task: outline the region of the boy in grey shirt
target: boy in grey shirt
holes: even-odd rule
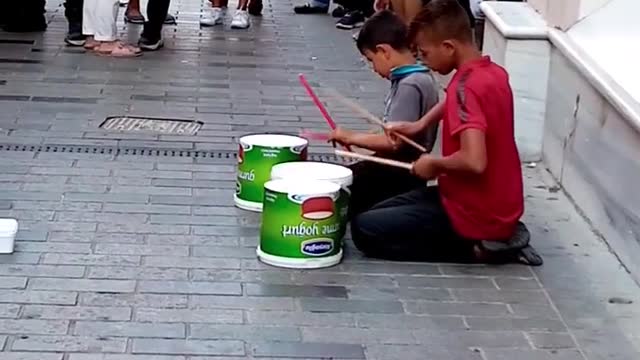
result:
[[[391,87],[385,101],[384,122],[402,121],[417,121],[438,103],[438,94],[435,80],[429,69],[418,63],[409,46],[407,38],[407,27],[403,20],[390,11],[381,11],[369,19],[362,28],[358,36],[357,43],[358,49],[371,63],[374,71],[381,76],[390,80]],[[354,180],[351,191],[350,216],[354,216],[389,198],[412,190],[421,186],[426,186],[425,182],[412,175],[408,171],[368,162],[360,162],[351,166],[354,176]],[[410,146],[398,148],[383,134],[359,133],[340,128],[332,132],[331,139],[345,145],[350,145],[371,150],[379,156],[412,163],[422,154]],[[436,138],[437,124],[414,140],[423,144],[428,151],[432,150]]]

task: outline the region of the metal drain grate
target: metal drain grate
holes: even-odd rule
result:
[[[198,121],[175,119],[169,119],[127,116],[115,116],[106,118],[106,120],[98,127],[107,130],[123,132],[150,132],[163,134],[180,135],[194,135],[199,131],[203,124],[202,122]]]
[[[237,154],[235,151],[211,151],[166,149],[137,147],[93,146],[55,145],[33,145],[11,144],[0,144],[0,152],[22,152],[45,153],[65,153],[88,154],[100,154],[118,156],[162,157],[177,157],[218,159],[222,160],[235,161]],[[347,164],[352,162],[351,160],[326,153],[313,153],[308,155],[308,159],[314,161]]]

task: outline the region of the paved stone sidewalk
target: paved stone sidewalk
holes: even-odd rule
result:
[[[314,83],[333,86],[379,112],[386,84],[373,76],[355,53],[349,34],[334,29],[328,16],[296,17],[291,14],[291,1],[268,1],[265,14],[248,32],[198,28],[199,1],[175,0],[172,6],[180,25],[167,28],[168,49],[133,60],[115,60],[93,56],[60,46],[65,26],[57,0],[49,3],[50,29],[45,35],[0,34],[0,216],[17,217],[21,224],[16,254],[0,256],[0,360],[220,360],[272,358],[277,359],[462,360],[563,360],[638,359],[640,343],[640,291],[602,241],[598,239],[541,168],[527,169],[527,220],[546,263],[542,268],[396,263],[365,260],[348,244],[346,261],[334,268],[314,271],[283,270],[262,265],[254,257],[260,216],[233,208],[231,197],[234,186],[234,137],[249,132],[323,127],[321,119],[296,82],[297,72],[304,71]],[[106,132],[97,128],[106,116],[128,114],[197,119],[205,124],[195,137]],[[336,120],[355,128],[368,128],[350,113],[329,103]],[[322,154],[327,148],[314,143],[311,151]]]

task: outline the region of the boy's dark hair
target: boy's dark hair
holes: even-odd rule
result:
[[[454,39],[459,41],[472,42],[472,31],[469,17],[466,12],[457,0],[430,0],[422,9],[411,22],[408,33],[408,37],[411,43],[415,42],[416,38],[419,33],[427,31],[433,37],[438,40]]]
[[[362,54],[366,50],[376,52],[376,46],[383,44],[387,44],[397,51],[409,50],[409,42],[407,36],[408,28],[401,18],[390,11],[385,10],[377,13],[367,20],[359,32],[356,43],[358,49]]]

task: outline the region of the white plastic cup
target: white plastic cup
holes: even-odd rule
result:
[[[10,254],[14,252],[15,239],[18,229],[18,224],[17,220],[13,219],[0,219],[0,254]]]

